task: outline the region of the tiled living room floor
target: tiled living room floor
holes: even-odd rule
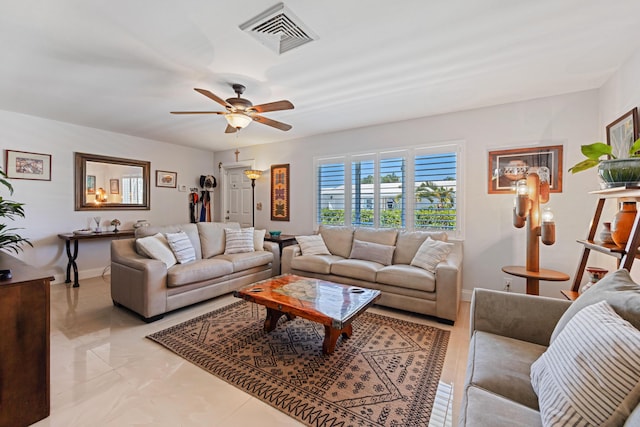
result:
[[[38,426],[178,426],[299,426],[298,422],[186,361],[145,337],[150,333],[161,330],[236,301],[234,297],[228,295],[168,314],[157,322],[146,324],[130,313],[112,305],[109,288],[109,276],[81,280],[81,288],[73,288],[63,284],[53,285],[51,291],[51,416],[33,425]],[[452,327],[440,324],[426,317],[374,306],[370,311],[451,330],[451,335],[441,381],[454,387],[453,414],[448,424],[456,424],[462,393],[468,347],[469,304],[463,302],[456,325]]]

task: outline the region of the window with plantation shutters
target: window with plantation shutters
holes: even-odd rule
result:
[[[424,146],[388,151],[349,154],[339,158],[314,160],[317,174],[316,199],[317,224],[334,224],[381,228],[394,228],[411,230],[422,229],[445,230],[451,238],[462,238],[462,216],[461,155],[463,151],[463,142],[431,146]]]

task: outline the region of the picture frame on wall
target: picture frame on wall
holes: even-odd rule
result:
[[[270,170],[271,182],[271,221],[290,221],[290,198],[289,185],[290,181],[289,164],[280,164],[278,165],[272,165]]]
[[[173,172],[160,170],[156,170],[156,187],[177,188],[177,172]]]
[[[119,194],[119,179],[110,179],[110,194]]]
[[[48,154],[36,153],[11,150],[6,150],[5,155],[5,172],[8,178],[15,179],[40,180],[47,181],[51,181],[51,162],[52,156]]]
[[[92,175],[87,175],[86,178],[86,193],[92,195],[96,193],[96,176]]]
[[[488,168],[488,194],[513,193],[518,180],[526,178],[526,173],[529,168],[546,167],[550,170],[550,192],[555,193],[562,192],[563,146],[559,145],[539,146],[534,147],[502,150],[489,151]]]
[[[629,150],[639,136],[640,128],[638,122],[638,109],[636,107],[631,110],[620,117],[606,127],[607,144],[612,147],[612,153],[618,158],[624,158],[628,157]]]

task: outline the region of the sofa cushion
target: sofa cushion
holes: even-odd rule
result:
[[[475,331],[470,342],[466,384],[472,384],[534,409],[538,411],[538,398],[531,385],[530,378],[530,365],[543,354],[547,347],[528,342],[480,331]]]
[[[273,262],[273,253],[262,250],[259,251],[231,254],[225,254],[216,256],[215,259],[224,259],[230,261],[233,265],[233,271],[237,272],[260,266],[266,265]]]
[[[307,256],[303,255],[293,257],[291,261],[291,268],[296,270],[305,271],[322,274],[331,274],[331,265],[335,262],[343,260],[343,257],[332,255],[311,255]]]
[[[379,283],[423,291],[431,292],[435,292],[435,275],[432,273],[420,268],[407,265],[390,265],[383,268],[378,271],[375,279]]]
[[[371,282],[375,282],[377,271],[384,267],[382,264],[370,261],[351,259],[348,259],[335,262],[331,265],[331,273],[340,276],[363,280]]]
[[[296,236],[296,240],[300,247],[302,255],[330,255],[328,248],[327,248],[321,235],[312,235],[310,236]]]
[[[431,237],[434,240],[447,241],[448,239],[447,233],[443,231],[438,232],[416,231],[411,232],[403,231],[398,234],[396,242],[396,249],[394,255],[394,264],[410,264],[416,253],[427,237]]]
[[[139,253],[153,259],[159,260],[165,263],[168,268],[176,264],[177,260],[169,245],[165,237],[161,232],[154,235],[136,239],[136,248]]]
[[[354,259],[366,260],[376,262],[385,265],[390,265],[392,261],[395,246],[388,245],[358,240],[354,238],[352,249],[349,258]]]
[[[429,237],[427,237],[416,253],[410,265],[422,268],[435,274],[435,269],[438,263],[446,259],[446,258],[453,248],[454,244],[440,241],[434,240]]]
[[[580,295],[578,299],[574,301],[557,323],[551,337],[551,343],[555,339],[572,317],[582,309],[587,306],[604,300],[611,306],[616,313],[624,319],[630,322],[635,328],[640,329],[640,286],[632,280],[628,271],[621,269],[609,274],[599,281],[587,291]]]
[[[340,256],[344,258],[348,258],[351,252],[353,237],[353,230],[351,227],[341,226],[330,226],[320,225],[319,229],[319,233],[322,237],[328,249],[332,255]]]
[[[467,426],[508,427],[521,426],[534,427],[543,425],[538,411],[478,387],[471,386],[466,388],[464,395],[459,417],[459,426]]]
[[[233,222],[226,223],[214,222],[198,222],[197,227],[201,244],[202,258],[210,258],[224,253],[226,240],[224,231],[226,228],[239,230],[240,226],[239,223]]]
[[[360,227],[355,229],[353,239],[362,241],[375,243],[383,245],[394,246],[396,242],[398,231],[394,229],[377,229],[365,227]]]
[[[231,229],[225,229],[225,248],[224,255],[230,254],[250,252],[254,252],[254,227],[237,230]]]
[[[192,223],[184,223],[186,224],[181,224],[161,226],[154,226],[140,227],[135,230],[135,237],[139,238],[157,234],[159,232],[164,234],[169,233],[175,233],[183,230],[188,236],[196,253],[196,259],[201,259],[202,257],[201,245],[197,225]]]
[[[584,307],[568,322],[547,350],[531,367],[531,379],[533,387],[539,397],[540,411],[544,425],[622,425],[640,400],[640,331],[620,316],[604,301]]]
[[[264,249],[264,241],[266,233],[266,229],[254,229],[254,251],[263,251]]]
[[[167,287],[175,287],[197,282],[214,279],[220,277],[233,273],[233,266],[230,261],[221,259],[203,259],[187,264],[179,264],[175,265],[168,270]]]
[[[190,239],[184,231],[180,231],[176,233],[166,233],[166,239],[179,264],[185,264],[196,260],[196,256],[195,250]]]

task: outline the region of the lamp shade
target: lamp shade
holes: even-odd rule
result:
[[[224,115],[229,125],[237,129],[241,129],[246,127],[251,123],[252,119],[251,117],[245,114],[235,112],[237,113],[228,113]]]
[[[254,180],[260,178],[262,171],[258,170],[245,170],[244,173],[249,179]]]

